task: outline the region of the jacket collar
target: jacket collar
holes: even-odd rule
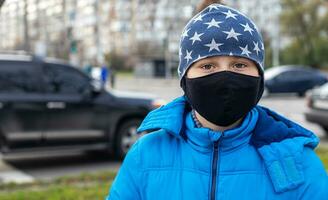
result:
[[[238,127],[221,132],[219,131],[214,131],[208,128],[202,127],[198,128],[193,120],[191,112],[188,113],[185,119],[186,129],[185,131],[188,139],[195,148],[200,147],[203,149],[212,149],[213,142],[220,140],[220,147],[221,151],[225,151],[233,149],[241,145],[249,142],[251,135],[256,123],[258,116],[258,111],[254,108],[246,115],[242,123]]]
[[[187,108],[186,104],[186,100],[184,96],[177,98],[171,102],[152,111],[146,116],[141,125],[137,130],[138,134],[142,132],[147,131],[147,132],[159,129],[163,129],[167,132],[175,136],[180,138],[183,136],[184,124],[184,120],[186,113]]]

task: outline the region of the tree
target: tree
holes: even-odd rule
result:
[[[127,70],[126,62],[126,58],[122,55],[118,54],[113,51],[113,52],[106,54],[105,55],[105,59],[108,66],[115,70],[122,71]]]
[[[326,56],[328,53],[328,8],[326,0],[282,0],[282,10],[281,20],[283,33],[289,38],[292,39],[290,45],[285,48],[282,53],[282,62],[290,64],[300,64],[309,65],[315,68],[318,68],[328,64],[328,57]]]

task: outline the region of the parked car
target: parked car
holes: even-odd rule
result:
[[[118,157],[122,158],[136,139],[136,129],[148,112],[162,104],[161,100],[149,95],[132,93],[112,92],[94,86],[94,81],[79,69],[59,60],[51,59],[37,59],[30,56],[14,55],[0,55],[0,149],[1,153],[52,150],[113,150]]]
[[[322,85],[327,82],[327,75],[323,73],[318,70],[313,69],[309,67],[290,65],[284,66],[274,67],[269,69],[265,71],[264,75],[265,79],[265,87],[264,96],[265,96],[271,93],[296,93],[300,96],[304,96],[306,92],[310,89],[315,88],[313,87]]]
[[[307,102],[308,110],[305,112],[305,116],[307,121],[315,123],[319,125],[324,129],[327,136],[328,136],[328,83],[327,83],[322,86],[318,88],[311,91],[307,97]]]

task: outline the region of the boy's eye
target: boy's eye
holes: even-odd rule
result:
[[[242,63],[236,63],[232,66],[238,69],[241,69],[247,67],[247,65]]]
[[[214,66],[211,64],[204,64],[206,65],[202,65],[201,68],[205,70],[211,70]]]

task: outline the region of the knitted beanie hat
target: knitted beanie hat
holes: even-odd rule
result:
[[[204,58],[214,56],[237,56],[247,58],[255,62],[263,80],[264,62],[264,46],[262,38],[256,26],[248,17],[236,10],[220,4],[212,4],[193,17],[187,24],[184,29],[180,39],[179,61],[178,74],[181,81],[190,66],[197,61]]]

